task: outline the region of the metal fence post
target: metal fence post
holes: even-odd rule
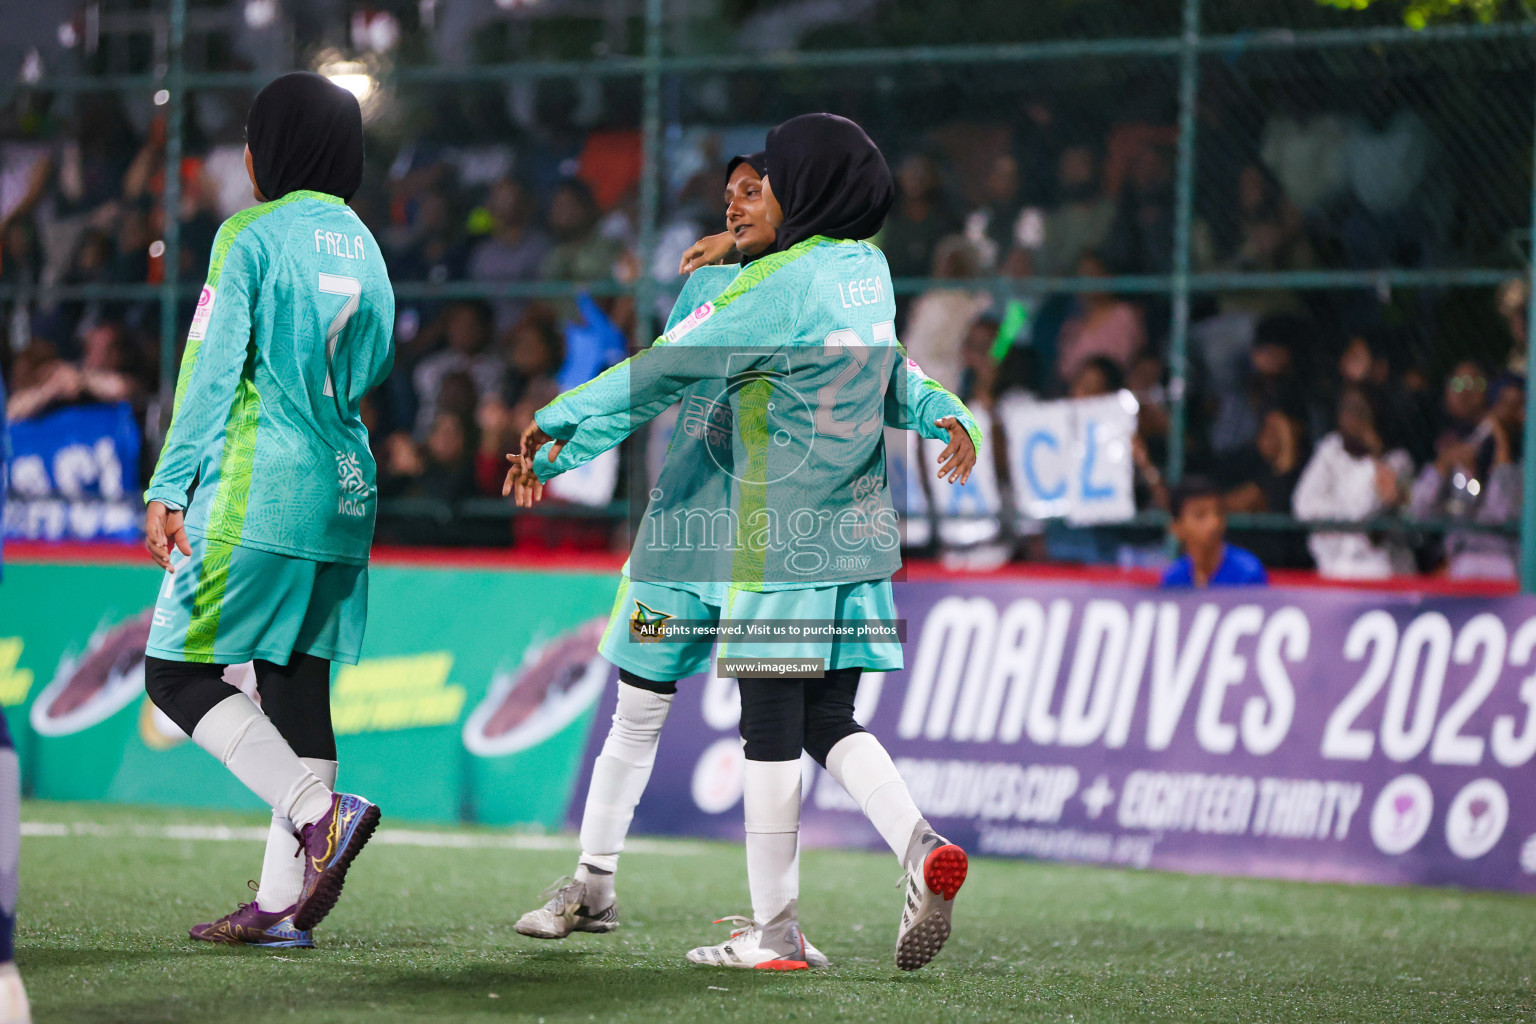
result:
[[[1169,353],[1169,396],[1170,430],[1166,476],[1170,484],[1176,484],[1184,474],[1185,450],[1190,274],[1190,243],[1195,167],[1196,105],[1197,99],[1200,19],[1200,0],[1186,0],[1181,37],[1177,160]]]
[[[1531,342],[1536,336],[1536,97],[1532,97],[1532,141],[1530,247],[1528,254],[1527,280],[1528,290],[1526,316],[1527,345],[1526,364],[1526,415],[1523,446],[1523,498],[1521,506],[1520,550],[1520,580],[1522,593],[1536,593],[1536,503],[1530,499],[1536,498],[1536,390],[1531,387]]]
[[[638,274],[635,291],[635,348],[648,346],[657,337],[653,316],[657,292],[653,275],[660,206],[662,168],[661,141],[662,130],[661,85],[663,50],[664,0],[647,0],[645,10],[644,58],[642,78],[642,166],[639,197]],[[650,486],[648,477],[647,450],[648,430],[643,428],[631,435],[628,483],[630,536],[636,536],[648,502]]]
[[[185,105],[183,91],[183,53],[187,0],[169,0],[169,41],[164,86],[168,93],[162,203],[162,258],[163,276],[160,289],[160,396],[162,430],[166,428],[177,374],[175,362],[178,321],[178,287],[180,257],[179,216],[181,201],[181,176],[182,136]]]

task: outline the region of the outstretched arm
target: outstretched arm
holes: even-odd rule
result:
[[[750,275],[741,274],[710,302],[701,304],[647,348],[579,387],[564,393],[534,415],[538,427],[552,440],[571,441],[583,425],[601,425],[581,454],[583,461],[609,449],[642,422],[666,408],[688,386],[700,380],[721,379],[756,368],[772,348],[792,333],[802,305],[802,293],[794,286],[804,280],[787,270],[804,252],[789,251],[760,259]],[[532,467],[542,481],[580,464],[569,450],[565,466],[550,458],[552,445],[546,443],[533,458]],[[753,339],[753,347],[743,347],[743,338]]]
[[[887,387],[884,419],[886,425],[905,430],[915,430],[924,438],[949,441],[938,459],[938,478],[965,484],[977,460],[977,452],[982,442],[982,434],[976,419],[959,398],[923,373],[919,365],[899,347],[900,357],[892,368],[893,377]]]
[[[224,430],[242,380],[252,328],[252,309],[260,273],[260,255],[247,237],[241,237],[226,223],[217,236],[213,249],[214,257],[188,335],[175,393],[172,422],[144,500],[157,501],[172,510],[185,510],[188,502],[188,490],[206,452]]]

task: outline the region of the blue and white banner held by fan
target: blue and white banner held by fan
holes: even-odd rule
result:
[[[1137,426],[1137,402],[1129,392],[1122,391],[1112,395],[1042,403],[1023,397],[1008,397],[997,405],[996,417],[1006,435],[1009,473],[1017,506],[1024,515],[1036,519],[1063,517],[1072,523],[1089,524],[1123,521],[1135,516],[1134,471],[1131,446]]]
[[[12,458],[10,469],[10,496],[4,514],[4,534],[12,539],[135,540],[141,511],[138,482],[141,437],[130,403],[122,403],[68,407],[44,416],[11,424]]]

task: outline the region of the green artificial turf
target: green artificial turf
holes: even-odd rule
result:
[[[1071,1021],[1076,1022],[1531,1021],[1536,902],[1526,897],[1441,890],[1365,888],[1195,877],[977,859],[957,904],[955,934],[933,965],[909,975],[894,970],[892,949],[900,897],[894,858],[874,854],[808,851],[803,858],[801,910],[806,931],[834,962],[824,971],[782,973],[696,968],[681,958],[688,948],[726,935],[710,919],[747,910],[742,852],[732,845],[651,841],[625,855],[619,886],[622,926],[616,934],[545,943],[516,935],[511,925],[550,881],[573,868],[574,845],[545,849],[431,848],[375,842],[353,867],[343,899],[317,935],[320,949],[276,952],[203,946],[185,939],[186,926],[233,909],[260,864],[259,842],[165,838],[168,825],[261,827],[259,818],[91,805],[27,804],[23,815],[34,833],[50,822],[61,835],[28,835],[23,850],[18,958],[40,1022],[234,1021],[399,1022],[458,1021]],[[512,834],[485,830],[445,830],[484,843]]]

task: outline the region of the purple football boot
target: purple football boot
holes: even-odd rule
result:
[[[273,948],[314,948],[311,931],[297,929],[293,923],[293,907],[273,912],[264,911],[254,902],[240,905],[236,911],[212,922],[195,925],[189,931],[189,936],[195,940],[220,944],[254,946]]]
[[[344,884],[347,868],[375,831],[381,816],[379,808],[362,797],[334,792],[330,810],[313,824],[305,827],[299,837],[305,862],[304,880],[299,899],[293,910],[293,923],[301,932],[313,929],[334,908]]]

